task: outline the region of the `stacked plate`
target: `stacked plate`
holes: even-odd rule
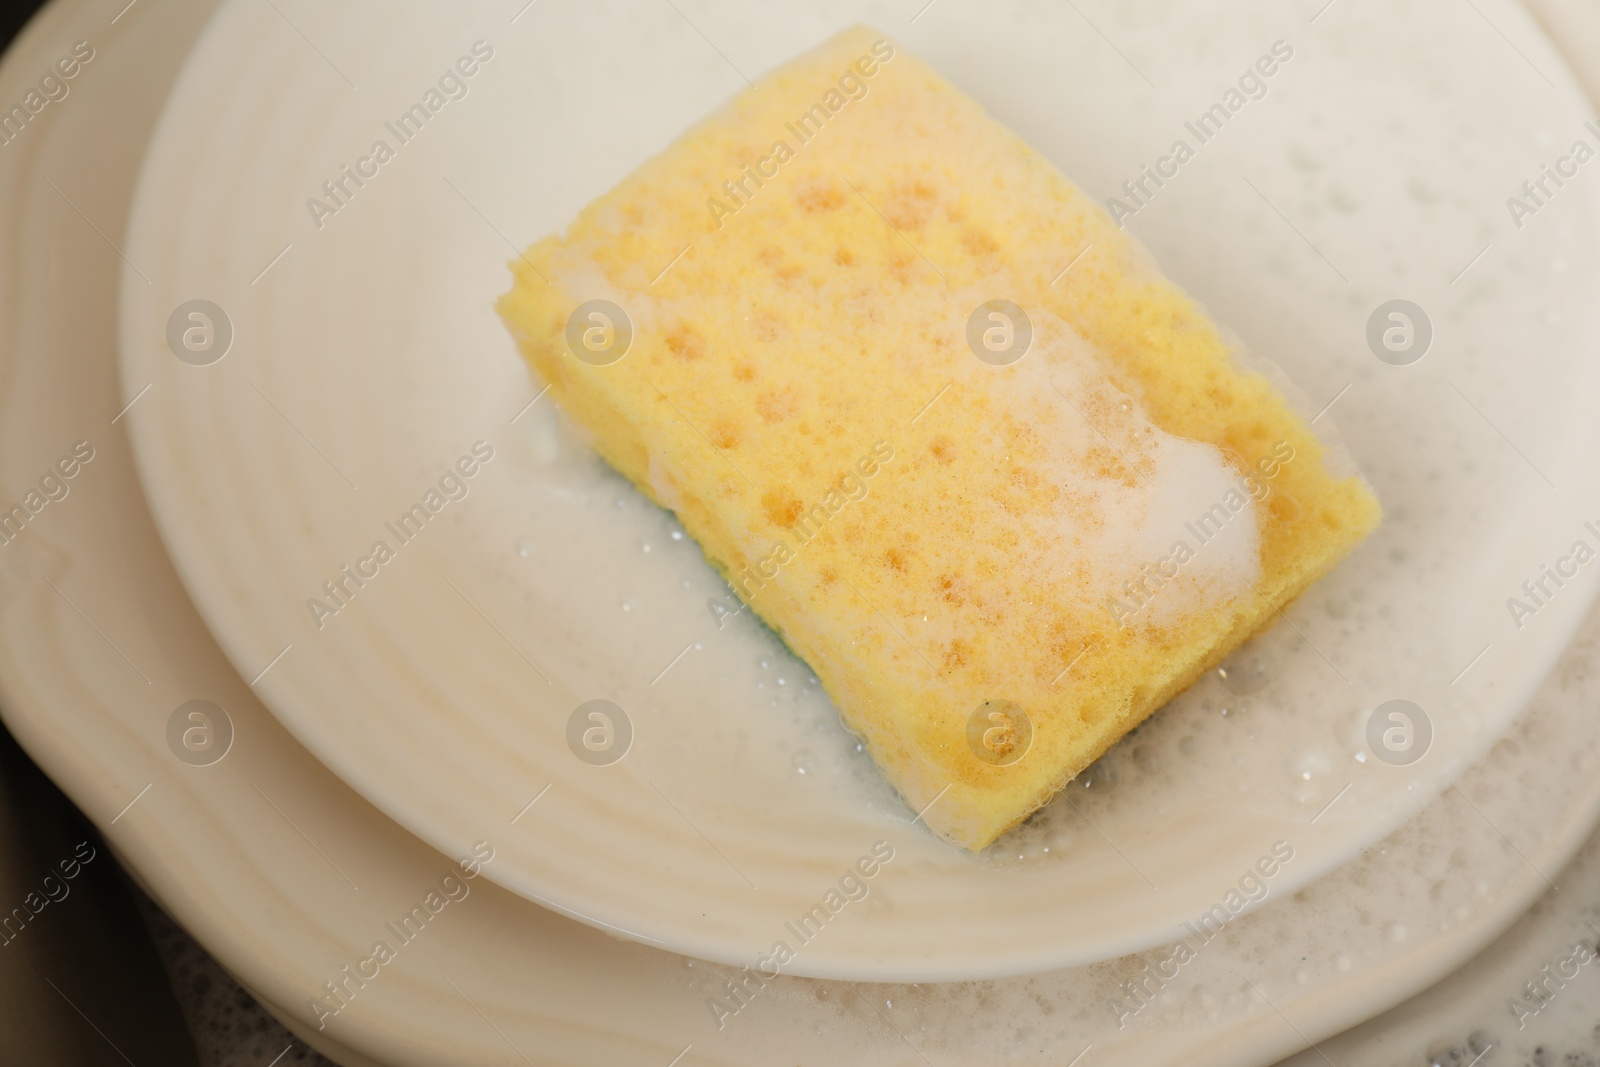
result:
[[[1266,1063],[1375,1015],[1454,969],[1521,915],[1585,840],[1600,809],[1591,663],[1600,634],[1587,562],[1600,542],[1590,340],[1600,332],[1600,197],[1583,168],[1599,139],[1577,79],[1521,7],[1423,2],[1401,12],[1232,0],[1200,12],[1163,0],[1133,6],[819,4],[781,14],[736,6],[471,4],[396,13],[383,4],[192,2],[104,9],[61,0],[34,22],[0,68],[0,101],[38,101],[0,155],[18,207],[5,222],[4,548],[0,548],[0,680],[8,726],[93,819],[145,888],[304,1040],[343,1063]],[[858,20],[901,38],[1091,190],[1115,191],[1218,99],[1246,101],[1131,224],[1178,280],[1296,380],[1321,424],[1336,422],[1388,508],[1381,532],[1262,636],[1117,747],[1026,825],[976,857],[937,842],[881,781],[804,667],[753,621],[707,609],[726,593],[679,527],[602,467],[529,377],[490,310],[509,259],[759,73]],[[1549,5],[1582,70],[1589,16]],[[1293,56],[1270,82],[1240,76],[1273,47]]]

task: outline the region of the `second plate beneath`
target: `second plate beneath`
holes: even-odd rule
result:
[[[864,856],[893,849],[865,900],[842,907],[784,970],[792,974],[923,981],[1018,973],[1110,957],[1168,941],[1284,839],[1297,853],[1273,886],[1287,893],[1390,831],[1489,747],[1567,639],[1591,594],[1574,587],[1513,629],[1502,601],[1577,536],[1600,473],[1578,461],[1600,444],[1600,427],[1581,416],[1600,369],[1583,357],[1600,315],[1584,298],[1600,280],[1594,193],[1576,185],[1511,239],[1501,193],[1534,171],[1550,131],[1581,130],[1586,104],[1520,8],[1485,5],[1559,85],[1523,78],[1518,55],[1440,2],[1376,16],[1338,9],[1312,29],[1265,0],[1237,0],[1196,14],[1166,0],[1113,27],[1120,53],[1069,10],[936,8],[912,25],[890,5],[832,3],[785,11],[592,5],[579,8],[461,5],[395,18],[375,0],[327,8],[227,3],[191,57],[148,155],[128,239],[122,310],[123,386],[141,477],[179,572],[234,665],[312,753],[403,825],[451,856],[488,837],[499,849],[489,877],[565,913],[628,936],[722,962],[753,965]],[[538,394],[489,308],[515,248],[551,229],[743,84],[732,66],[755,75],[854,21],[883,25],[1092,191],[1113,191],[1277,41],[1293,42],[1294,62],[1130,224],[1181,282],[1337,417],[1389,510],[1384,529],[1220,676],[1198,683],[1022,829],[975,857],[929,838],[854,745],[805,668],[745,617],[723,627],[706,606],[723,588],[673,523],[603,468]],[[1428,358],[1404,368],[1378,361],[1364,339],[1372,309],[1401,294],[1429,309],[1435,338]],[[1373,758],[1365,737],[1371,709],[1398,696],[1424,707],[1433,731],[1426,758],[1403,767]],[[607,760],[572,739],[573,713],[597,697],[617,706]],[[345,175],[380,141],[392,151],[359,186]],[[389,127],[421,99],[431,118],[402,141]],[[1475,137],[1456,138],[1451,117],[1470,104]],[[1539,367],[1507,362],[1507,351],[1539,352]]]

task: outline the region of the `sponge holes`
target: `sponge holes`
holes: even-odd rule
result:
[[[969,747],[977,759],[992,766],[1010,766],[1024,758],[1031,747],[1033,736],[1033,726],[1027,713],[1015,703],[1007,700],[986,700],[969,716],[966,732]]]
[[[1275,518],[1282,523],[1293,523],[1301,517],[1302,511],[1300,503],[1291,495],[1281,490],[1272,494],[1266,506]]]

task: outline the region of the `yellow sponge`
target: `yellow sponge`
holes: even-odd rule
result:
[[[678,518],[745,601],[808,663],[884,772],[932,830],[977,850],[1033,811],[1118,739],[1258,629],[1377,526],[1379,504],[1359,476],[1330,471],[1322,444],[1266,378],[1237,366],[1220,332],[1080,190],[982,109],[883,36],[857,27],[768,76],[583,210],[565,234],[543,239],[512,265],[516,284],[497,306],[523,353],[569,414],[592,431],[602,456]]]

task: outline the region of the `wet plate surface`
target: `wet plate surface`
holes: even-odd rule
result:
[[[310,1040],[346,1064],[524,1063],[535,1054],[555,1062],[678,1062],[685,1066],[758,1062],[900,1064],[928,1058],[939,1064],[1118,1062],[1205,1064],[1265,1062],[1379,1011],[1446,973],[1548,889],[1544,871],[1581,903],[1593,864],[1556,874],[1593,821],[1596,756],[1593,671],[1600,631],[1591,619],[1519,722],[1483,765],[1376,847],[1299,894],[1272,883],[1259,911],[1230,920],[1226,937],[1181,933],[1194,956],[1143,1005],[1128,989],[1152,971],[1171,973],[1175,945],[1102,965],[1013,980],[914,986],[780,979],[717,1025],[735,970],[618,942],[478,879],[351,999],[330,999],[325,985],[371,954],[374,940],[440,885],[452,862],[405,832],[337,780],[280,726],[214,644],[161,550],[115,415],[123,405],[112,370],[118,254],[96,229],[120,233],[147,130],[209,4],[142,5],[105,39],[105,13],[92,4],[56,3],[0,69],[0,89],[16,99],[46,62],[85,35],[102,48],[95,78],[75,85],[73,103],[0,158],[25,208],[1,229],[0,275],[18,333],[0,352],[5,379],[0,481],[26,486],[60,457],[62,429],[97,446],[97,458],[20,540],[0,552],[0,684],[8,726],[94,820],[138,877],[242,982]],[[1549,937],[1509,934],[1529,954],[1484,985],[1484,1018],[1534,974],[1546,946],[1557,963],[1579,932],[1559,907]],[[1479,1019],[1404,1028],[1413,1017],[1387,1021],[1406,1062],[1434,1047],[1466,1064]],[[1368,1062],[1383,1027],[1323,1047],[1338,1062]],[[1565,992],[1523,1031],[1488,1029],[1512,1046],[1566,1013]],[[1245,875],[1240,869],[1215,886],[1217,901]]]
[[[1519,8],[1482,5],[1526,57],[1453,4],[1303,13],[1243,0],[1199,13],[1166,2],[1133,9],[1070,9],[935,7],[915,23],[889,7],[831,5],[774,15],[739,10],[467,5],[397,21],[382,5],[225,5],[194,51],[150,149],[124,251],[121,393],[144,487],[181,578],[236,669],[300,742],[378,808],[448,855],[494,839],[490,879],[575,917],[657,944],[734,964],[753,963],[882,841],[870,893],[839,908],[786,969],[795,974],[928,980],[1014,973],[1110,957],[1170,940],[1282,840],[1296,849],[1271,889],[1286,894],[1391,831],[1489,749],[1583,616],[1593,581],[1542,579],[1541,565],[1569,568],[1595,493],[1593,396],[1597,219],[1593,186],[1572,180],[1514,220],[1505,198],[1584,133],[1585,104],[1564,68]],[[725,589],[672,522],[600,465],[529,378],[490,308],[514,249],[545,233],[759,73],[855,20],[880,25],[974,96],[1094,195],[1123,199],[1127,224],[1216,317],[1281,365],[1342,433],[1388,509],[1380,532],[1233,663],[1174,702],[1024,828],[977,857],[934,841],[886,786],[798,663],[746,615],[727,623],[707,608]],[[1180,140],[1194,149],[1175,177],[1137,197],[1123,191]],[[1280,40],[1294,53],[1269,80],[1245,77]],[[1216,102],[1231,116],[1202,141],[1187,126]],[[1545,590],[1514,620],[1505,605],[1531,579]],[[429,118],[396,127],[417,103]]]

